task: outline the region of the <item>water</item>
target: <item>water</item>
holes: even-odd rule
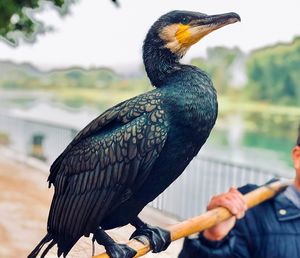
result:
[[[249,164],[267,168],[274,167],[278,169],[288,169],[292,167],[291,151],[296,142],[297,134],[297,130],[300,120],[300,115],[274,114],[270,114],[250,112],[247,113],[238,112],[227,114],[221,114],[215,127],[209,139],[204,151],[210,155],[217,156],[232,161]]]
[[[277,169],[287,170],[292,168],[291,151],[296,141],[297,133],[297,127],[300,121],[300,115],[294,115],[282,113],[260,112],[251,112],[232,111],[225,113],[220,113],[215,127],[202,152],[206,155],[226,160],[244,164],[254,165],[265,168],[270,169],[271,166]],[[54,111],[53,107],[42,113],[48,116],[53,113],[56,122],[62,120],[65,122],[69,121],[68,117],[63,106],[56,106]],[[81,116],[77,129],[83,128],[87,122],[97,115],[94,110],[89,116],[87,109],[84,109],[84,120]],[[31,110],[39,111],[43,110],[40,105],[48,106],[52,104],[39,102],[31,105]],[[62,112],[57,112],[57,109],[61,109]],[[77,110],[76,113],[79,114],[81,110]],[[31,112],[25,110],[27,114]]]

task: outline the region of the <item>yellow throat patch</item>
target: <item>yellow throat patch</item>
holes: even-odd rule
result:
[[[189,25],[177,24],[174,24],[167,26],[161,31],[160,36],[165,42],[166,42],[165,47],[169,48],[171,52],[183,56],[191,46],[197,42],[203,37],[207,34],[203,31],[199,30],[199,28],[194,28]]]
[[[185,25],[179,24],[178,27],[178,29],[175,35],[176,35],[176,38],[179,43],[180,44],[186,46],[190,45],[190,39],[191,35],[190,30],[189,32],[190,27],[189,25]]]

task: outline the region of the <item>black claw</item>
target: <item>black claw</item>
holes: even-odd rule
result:
[[[133,258],[136,254],[137,253],[135,250],[124,244],[117,244],[104,230],[99,227],[95,230],[93,238],[93,242],[96,240],[99,244],[104,246],[109,257],[112,258]]]
[[[105,247],[106,251],[110,258],[133,258],[136,254],[137,253],[135,250],[124,244],[114,244]]]
[[[171,241],[170,232],[161,228],[157,227],[152,227],[146,224],[143,225],[143,226],[135,230],[131,236],[130,239],[135,238],[139,240],[140,237],[145,236],[149,239],[151,249],[153,250],[153,253],[157,253],[166,250],[169,245],[170,245]],[[139,241],[143,242],[142,239]]]

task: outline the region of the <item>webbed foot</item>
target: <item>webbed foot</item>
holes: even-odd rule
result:
[[[93,241],[96,240],[99,244],[104,246],[106,250],[106,251],[110,258],[133,258],[136,254],[137,253],[135,250],[124,244],[117,244],[105,231],[100,228],[99,228],[95,230],[94,234]]]
[[[153,251],[153,253],[157,253],[166,250],[169,245],[170,245],[171,241],[171,239],[170,232],[161,228],[157,227],[153,227],[149,225],[145,224],[143,224],[134,231],[130,238],[130,239],[134,238],[139,240],[143,243],[142,236],[143,236],[147,237],[150,243],[150,246]]]
[[[133,258],[136,254],[137,253],[135,250],[124,244],[118,244],[116,243],[111,245],[105,246],[106,251],[110,258]]]

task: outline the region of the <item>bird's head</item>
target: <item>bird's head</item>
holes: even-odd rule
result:
[[[145,68],[152,85],[159,87],[164,84],[165,80],[170,77],[171,73],[176,72],[179,68],[179,64],[178,60],[184,56],[188,49],[206,35],[213,31],[226,25],[240,21],[239,15],[235,13],[229,13],[214,15],[207,15],[202,13],[185,11],[172,11],[162,16],[153,24],[148,33],[144,42],[143,51],[143,57]]]
[[[168,49],[171,53],[175,54],[178,58],[182,57],[192,45],[196,43],[205,36],[211,32],[224,26],[230,24],[240,21],[240,16],[234,12],[215,15],[207,15],[199,12],[181,11],[172,11],[160,17],[152,26],[148,34],[145,42],[148,40],[158,43],[160,42],[161,46],[160,47]]]

